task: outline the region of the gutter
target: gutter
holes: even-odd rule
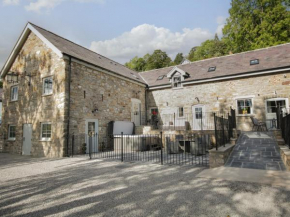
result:
[[[185,82],[182,83],[183,85],[196,84],[209,82],[213,82],[217,81],[233,79],[246,77],[250,77],[260,75],[276,73],[288,71],[290,71],[290,68],[288,67],[281,67],[283,68],[278,68],[266,71],[259,71],[247,73],[240,74],[229,76],[220,77],[205,79],[198,80]],[[167,84],[163,85],[158,85],[149,87],[149,90],[160,89],[171,87],[171,85],[170,84]]]
[[[67,123],[67,127],[66,142],[67,142],[66,147],[67,153],[67,157],[69,157],[69,143],[70,127],[70,106],[71,90],[71,56],[69,56],[69,67],[68,84],[68,105],[67,103],[68,111],[68,115],[67,113],[68,118]]]

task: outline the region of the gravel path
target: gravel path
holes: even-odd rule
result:
[[[195,176],[204,169],[185,166],[163,166],[154,164],[126,163],[98,159],[90,161],[84,158],[66,158],[50,160],[51,159],[31,158],[5,154],[0,154],[0,216],[136,216],[247,216],[290,216],[290,192],[282,188],[243,182],[235,182],[213,179],[199,178]]]

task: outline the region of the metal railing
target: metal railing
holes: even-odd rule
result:
[[[281,118],[281,126],[282,136],[284,140],[286,145],[288,145],[288,146],[290,150],[290,114],[289,114],[285,115],[285,116]]]
[[[229,143],[231,138],[233,137],[233,130],[236,126],[235,110],[231,110],[231,112],[225,115],[218,115],[214,113],[214,117],[215,133],[216,145],[216,149],[217,151],[219,147],[225,147],[225,144]]]
[[[90,158],[105,158],[114,159],[122,162],[127,161],[142,161],[156,163],[160,164],[191,165],[208,166],[209,161],[208,154],[208,150],[213,147],[213,135],[207,134],[188,134],[184,135],[180,134],[161,134],[141,135],[108,135],[101,141],[97,134],[89,136],[87,135],[82,135],[72,136],[71,141],[71,148],[73,155],[79,153],[84,154]]]

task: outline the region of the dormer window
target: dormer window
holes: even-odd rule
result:
[[[181,76],[174,76],[173,79],[173,87],[176,88],[182,87],[181,78]]]

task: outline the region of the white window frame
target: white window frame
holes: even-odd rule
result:
[[[235,98],[236,102],[237,115],[235,116],[254,116],[254,97],[252,96],[247,96],[243,97]],[[252,103],[251,109],[251,113],[249,114],[239,114],[239,110],[238,103],[239,100],[251,100],[251,105]]]
[[[52,95],[53,93],[53,77],[51,76],[47,76],[49,77],[44,77],[42,80],[42,95],[45,96]],[[52,81],[52,85],[51,92],[47,93],[45,93],[45,85],[44,87],[45,83],[45,80],[47,79],[51,79]]]
[[[41,122],[41,125],[40,138],[41,141],[51,141],[52,131],[52,126],[51,122]],[[50,124],[51,126],[51,136],[49,137],[42,137],[43,131],[43,125],[45,125],[46,124]]]
[[[17,140],[16,139],[16,125],[8,125],[8,140],[13,141]],[[9,128],[14,127],[15,127],[15,137],[10,137],[10,135],[11,129]]]
[[[176,76],[173,76],[172,79],[172,85],[173,89],[176,89],[183,88],[182,80],[182,76],[180,75]],[[175,87],[175,85],[176,83],[180,83],[180,86],[179,87]],[[180,80],[180,82],[176,82],[175,81],[176,78],[179,78]]]
[[[184,107],[178,107],[178,110],[177,115],[178,113],[177,117],[180,118],[184,118],[185,116],[184,112]],[[180,116],[180,109],[181,109],[183,110],[182,114],[183,112],[183,116]]]
[[[19,91],[19,86],[17,85],[13,85],[15,86],[11,86],[10,89],[10,100],[11,102],[18,101]],[[12,96],[14,95],[12,95],[14,87],[15,88],[17,88],[17,92],[16,99],[13,99]]]

